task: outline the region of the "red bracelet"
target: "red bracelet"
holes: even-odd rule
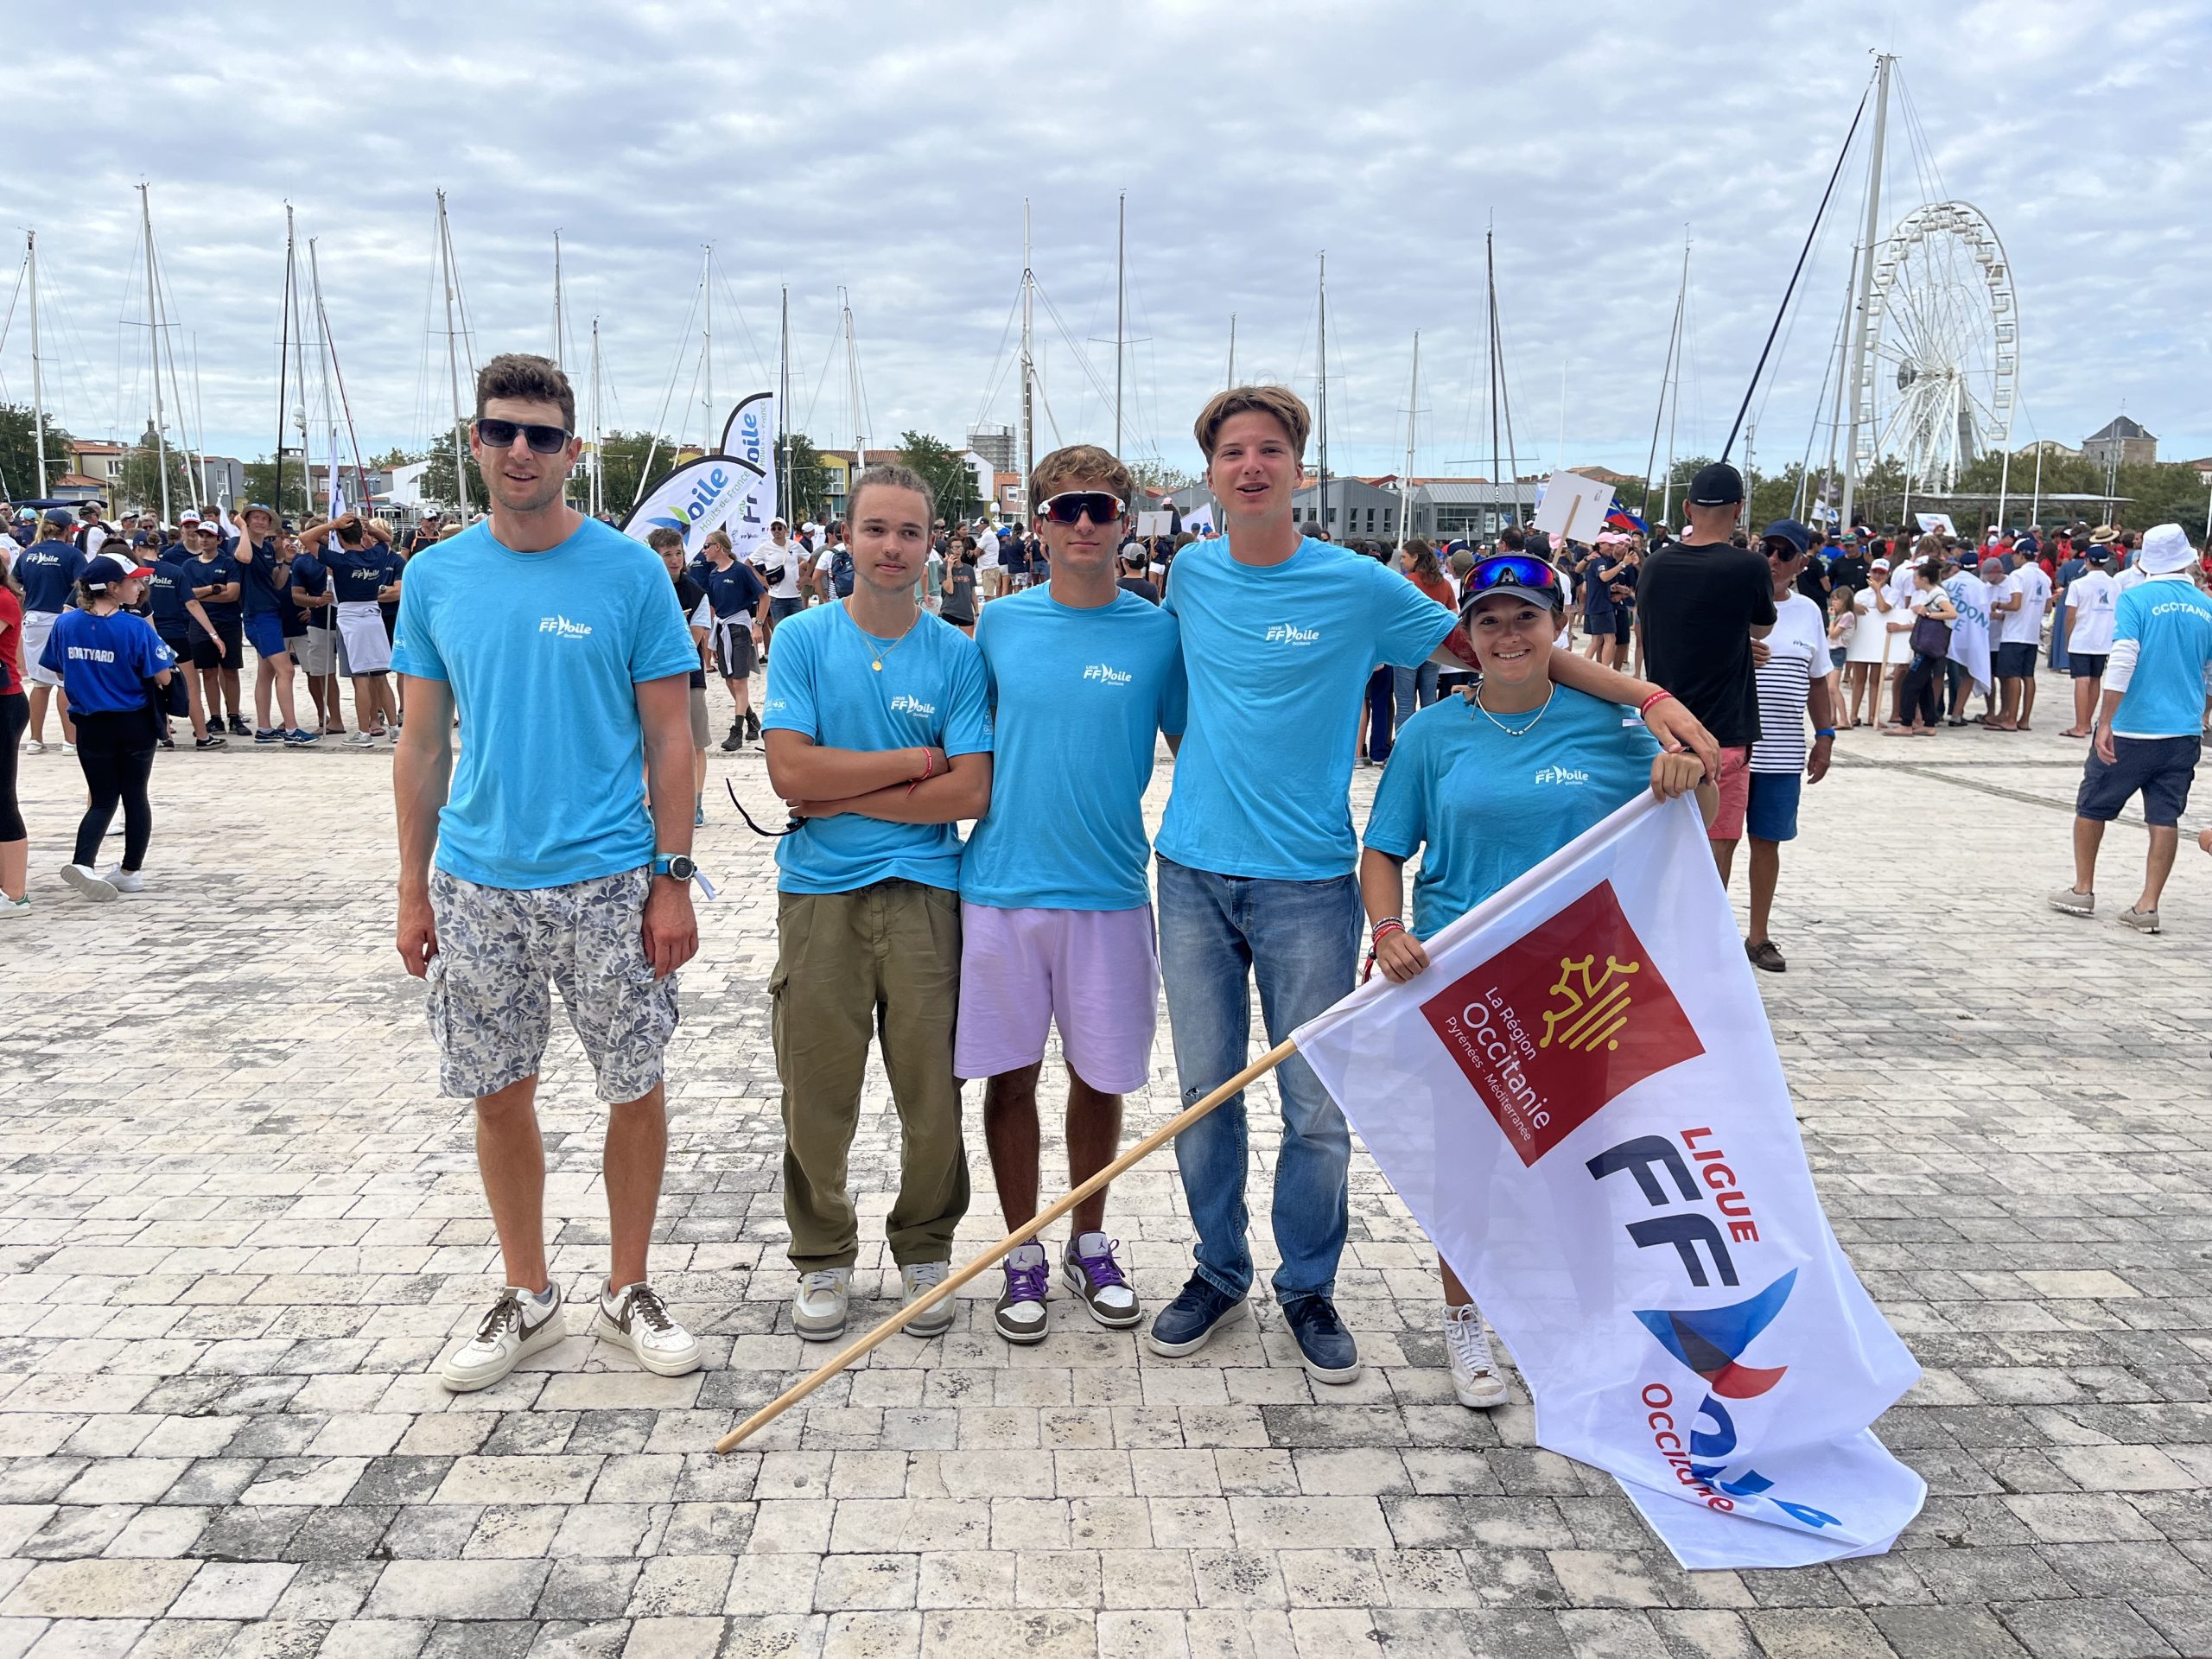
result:
[[[908,783],[906,792],[910,797],[921,783],[934,775],[934,756],[932,749],[924,747],[925,769],[921,775]]]
[[[1372,941],[1378,944],[1381,938],[1392,932],[1402,932],[1405,931],[1405,925],[1402,920],[1397,918],[1385,918],[1375,923],[1371,930]]]
[[[1639,716],[1647,715],[1650,709],[1660,701],[1671,698],[1673,694],[1664,689],[1660,689],[1639,705]]]

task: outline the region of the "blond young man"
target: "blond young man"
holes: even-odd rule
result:
[[[1283,386],[1234,387],[1211,400],[1194,426],[1226,536],[1190,545],[1177,557],[1164,604],[1179,618],[1189,688],[1189,721],[1157,848],[1161,963],[1183,1100],[1195,1103],[1249,1063],[1250,981],[1257,977],[1270,1041],[1279,1041],[1353,989],[1362,920],[1348,794],[1363,690],[1376,664],[1418,664],[1452,639],[1457,619],[1382,563],[1301,534],[1292,512],[1311,423],[1305,404]],[[1294,1056],[1275,1072],[1285,1125],[1274,1179],[1273,1227],[1281,1259],[1273,1286],[1310,1376],[1326,1383],[1350,1383],[1361,1370],[1357,1344],[1333,1306],[1335,1274],[1346,1233],[1349,1134],[1344,1117],[1304,1061]],[[1147,1344],[1170,1357],[1196,1351],[1245,1301],[1253,1274],[1245,1198],[1249,1140],[1241,1093],[1178,1137],[1177,1158],[1198,1237],[1194,1274],[1148,1328]],[[1639,704],[1664,747],[1694,747],[1711,769],[1719,755],[1699,724],[1660,690],[1554,648],[1551,677],[1610,702]],[[1453,653],[1472,663],[1462,635]]]
[[[1050,554],[1050,579],[984,608],[975,627],[994,712],[992,809],[972,834],[961,868],[963,953],[956,1072],[985,1078],[984,1128],[1004,1218],[1010,1230],[1036,1215],[1039,1179],[1039,1082],[1049,1034],[1057,1025],[1070,1079],[1065,1118],[1071,1185],[1088,1179],[1116,1154],[1124,1096],[1148,1078],[1159,983],[1143,799],[1163,733],[1173,748],[1182,734],[1187,698],[1176,618],[1118,586],[1116,563],[1135,482],[1123,463],[1096,445],[1058,448],[1039,462],[1029,484],[1037,530]],[[1136,1325],[1142,1310],[1103,1229],[1107,1195],[1101,1191],[1077,1208],[1058,1273],[1096,1323],[1114,1329]],[[1012,1252],[994,1324],[1009,1343],[1033,1344],[1046,1336],[1050,1262],[1040,1243]]]

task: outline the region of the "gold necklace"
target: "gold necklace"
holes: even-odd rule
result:
[[[918,609],[916,617],[901,633],[887,646],[876,650],[874,639],[852,618],[848,601],[845,611],[848,620],[869,645],[872,658],[871,666],[873,672],[883,672],[884,659],[891,655],[915,629],[921,619],[921,612]]]

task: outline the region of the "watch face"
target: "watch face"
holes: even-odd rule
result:
[[[689,880],[696,871],[696,864],[690,857],[683,855],[676,855],[668,861],[667,874],[679,880]]]

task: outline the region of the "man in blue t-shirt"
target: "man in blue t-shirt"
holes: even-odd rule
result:
[[[1004,1218],[1010,1230],[1036,1215],[1039,1179],[1039,1081],[1048,1039],[1056,1024],[1070,1081],[1065,1117],[1071,1185],[1079,1185],[1110,1163],[1118,1148],[1124,1094],[1142,1089],[1149,1075],[1159,982],[1143,803],[1161,734],[1175,746],[1185,726],[1186,690],[1175,617],[1118,587],[1115,561],[1135,483],[1126,467],[1104,448],[1078,444],[1039,461],[1030,482],[1039,531],[1052,554],[1050,581],[984,608],[975,633],[994,707],[992,807],[971,835],[961,868],[963,950],[956,1075],[986,1078],[984,1129]],[[1105,1233],[1103,1190],[1077,1205],[1058,1272],[1097,1324],[1119,1330],[1139,1323],[1142,1310]],[[1045,1338],[1050,1262],[1041,1243],[1030,1242],[1010,1253],[994,1324],[1007,1341],[1029,1344]]]
[[[856,578],[853,598],[786,615],[761,718],[771,784],[804,823],[779,842],[779,957],[770,982],[772,1033],[782,1091],[784,1204],[799,1284],[791,1315],[802,1338],[826,1341],[844,1329],[859,1231],[847,1175],[870,1042],[876,1032],[903,1135],[899,1192],[887,1217],[887,1236],[908,1306],[931,1296],[946,1281],[951,1241],[969,1198],[953,1049],[961,950],[959,821],[982,817],[989,807],[992,740],[982,661],[969,638],[919,607],[914,594],[928,554],[932,503],[929,485],[904,466],[870,466],[855,476],[849,499]],[[941,1335],[954,1317],[949,1295],[918,1312],[905,1328],[911,1336]]]
[[[736,560],[728,534],[719,531],[710,533],[703,545],[702,563],[694,569],[694,577],[706,591],[713,619],[709,642],[715,667],[732,698],[734,710],[733,728],[720,747],[726,752],[740,751],[747,737],[759,738],[761,726],[751,702],[750,679],[758,664],[757,635],[767,627],[768,588],[751,565]]]
[[[72,605],[74,588],[87,556],[73,543],[73,522],[65,509],[50,510],[40,522],[37,535],[17,558],[13,569],[23,591],[22,663],[29,694],[29,721],[24,753],[34,755],[44,753],[45,717],[49,701],[57,701],[64,750],[73,753],[75,732],[60,675],[40,664],[46,642],[60,614]]]
[[[232,517],[238,531],[238,552],[232,556],[238,571],[243,631],[257,656],[253,690],[255,716],[253,740],[258,745],[283,744],[296,747],[316,741],[318,736],[299,728],[295,705],[293,659],[284,630],[289,567],[274,513],[266,507],[253,504]],[[270,726],[272,689],[281,725]]]
[[[150,561],[151,572],[146,582],[152,620],[157,634],[181,665],[189,661],[193,628],[206,630],[208,621],[204,607],[192,594],[187,567],[191,556],[181,541],[163,547]],[[174,696],[176,682],[181,680],[196,750],[220,747],[226,741],[220,731],[210,732],[197,677],[181,671],[167,689]],[[180,535],[188,537],[197,532],[198,515],[188,513],[180,527]],[[165,747],[167,718],[162,721]]]
[[[1349,790],[1363,690],[1377,664],[1418,664],[1443,645],[1472,665],[1453,615],[1382,563],[1300,534],[1293,507],[1312,417],[1302,401],[1281,386],[1238,386],[1216,396],[1194,427],[1227,536],[1192,544],[1178,557],[1164,604],[1180,619],[1190,717],[1157,847],[1161,963],[1183,1099],[1192,1103],[1223,1087],[1249,1063],[1250,979],[1257,977],[1270,1041],[1280,1042],[1354,988],[1360,919]],[[1326,1383],[1351,1382],[1361,1369],[1356,1343],[1332,1306],[1335,1275],[1347,1228],[1348,1127],[1309,1066],[1294,1055],[1275,1071],[1285,1123],[1274,1180],[1272,1224],[1281,1259],[1273,1285],[1309,1376]],[[1246,1299],[1253,1272],[1244,1203],[1248,1147],[1243,1094],[1238,1090],[1177,1138],[1178,1161],[1198,1237],[1196,1272],[1148,1330],[1149,1346],[1169,1356],[1195,1351]],[[1664,747],[1690,747],[1717,772],[1719,753],[1697,721],[1657,688],[1554,649],[1551,677],[1610,702],[1640,704]]]
[[[192,667],[200,680],[209,726],[245,737],[251,734],[240,713],[239,664],[243,653],[241,574],[234,558],[221,547],[218,529],[203,522],[186,540],[194,556],[184,566],[190,594],[201,604],[208,625],[192,632]]]
[[[502,353],[480,372],[471,446],[491,503],[489,518],[418,554],[408,569],[394,650],[410,710],[393,762],[400,860],[397,944],[408,972],[428,980],[428,1010],[446,1095],[474,1097],[478,1162],[500,1244],[505,1287],[467,1336],[444,1352],[438,1372],[448,1390],[481,1389],[566,1334],[543,1240],[543,1153],[533,1103],[556,988],[610,1107],[602,1168],[609,1209],[612,1269],[596,1300],[598,1328],[657,1376],[696,1370],[702,1349],[647,1280],[647,1260],[667,1150],[663,1052],[677,1020],[676,969],[697,950],[690,899],[693,763],[688,677],[698,657],[662,563],[646,547],[570,508],[563,489],[581,454],[571,384],[550,359]],[[456,711],[466,732],[456,772],[452,749]]]
[[[2177,850],[2179,816],[2186,808],[2212,700],[2212,601],[2195,583],[2196,553],[2179,524],[2167,523],[2146,532],[2138,560],[2144,579],[2119,596],[2090,754],[2077,795],[2074,841],[2075,880],[2050,898],[2053,908],[2085,917],[2094,913],[2095,866],[2105,827],[2139,791],[2150,837],[2145,885],[2137,902],[2121,914],[2120,920],[2140,932],[2159,933],[2158,903]]]
[[[304,630],[297,641],[297,659],[305,674],[316,718],[315,731],[321,735],[345,735],[339,681],[342,667],[335,624],[335,599],[328,569],[317,553],[325,543],[302,540],[301,551],[290,561],[287,601],[304,618]]]

